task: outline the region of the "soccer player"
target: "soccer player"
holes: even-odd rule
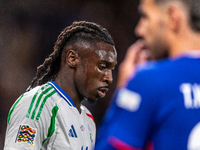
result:
[[[128,52],[129,56],[126,56],[124,61],[122,62],[122,66],[127,66],[134,72],[124,73],[124,67],[120,66],[118,88],[114,96],[113,101],[105,117],[98,133],[96,145],[96,150],[140,150],[144,149],[153,150],[200,150],[200,41],[200,0],[141,0],[139,7],[141,17],[135,31],[136,34],[144,40],[142,41],[137,41]],[[134,63],[143,48],[147,48],[152,58],[157,59],[167,54],[168,58],[162,59],[144,64],[136,67]],[[131,53],[133,56],[129,57]]]
[[[117,53],[115,49],[113,40],[106,29],[95,23],[89,22],[81,21],[79,22],[75,22],[70,26],[65,28],[58,37],[54,47],[53,53],[46,59],[42,65],[38,67],[36,76],[32,81],[29,89],[16,100],[8,115],[8,122],[5,140],[5,145],[4,150],[76,150],[91,150],[94,148],[96,132],[95,124],[92,115],[87,108],[80,104],[85,99],[94,104],[98,98],[103,98],[108,90],[108,85],[113,82],[112,71],[117,63]]]

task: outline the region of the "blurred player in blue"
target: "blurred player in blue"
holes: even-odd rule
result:
[[[200,0],[141,0],[139,7],[141,17],[135,31],[136,35],[142,38],[142,41],[137,41],[127,52],[125,59],[120,65],[118,83],[118,87],[114,95],[112,103],[105,116],[97,136],[96,150],[140,150],[144,149],[153,150],[200,150]],[[140,57],[144,61],[144,48],[149,50],[149,56],[158,61],[143,63],[142,67],[136,64]],[[164,56],[168,57],[164,59],[158,59]]]

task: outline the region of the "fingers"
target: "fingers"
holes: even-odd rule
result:
[[[135,63],[137,64],[147,62],[145,61],[149,60],[149,54],[147,50],[145,49],[144,49],[141,51],[140,52],[137,59]]]
[[[125,57],[123,61],[132,62],[137,63],[137,59],[139,54],[144,48],[144,42],[141,40],[139,40],[137,41],[129,47],[126,53]]]

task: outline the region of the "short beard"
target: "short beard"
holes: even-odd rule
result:
[[[160,49],[154,49],[152,53],[151,51],[150,58],[149,56],[150,60],[159,60],[164,59],[169,57],[169,55],[168,51]]]
[[[153,60],[158,60],[162,59],[170,57],[169,56],[169,49],[167,45],[164,40],[160,39],[156,39],[152,45],[150,49],[150,59]]]

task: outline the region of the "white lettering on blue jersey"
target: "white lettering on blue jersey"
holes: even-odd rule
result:
[[[198,83],[193,84],[187,83],[183,83],[182,85],[181,83],[180,90],[183,94],[184,100],[184,104],[187,109],[200,108],[200,85],[196,84]]]
[[[192,130],[189,136],[187,148],[189,150],[199,150],[200,148],[200,141],[199,143],[200,135],[200,121]]]

